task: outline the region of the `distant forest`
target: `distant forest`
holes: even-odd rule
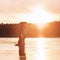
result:
[[[35,37],[40,37],[42,35],[44,37],[60,37],[60,21],[56,22],[58,21],[54,21],[54,22],[47,23],[49,24],[45,27],[44,28],[41,32],[41,30],[37,28],[37,25],[31,23],[27,23],[27,27],[26,31],[27,31],[26,37],[32,37],[30,38]],[[18,24],[5,24],[1,23],[0,26],[0,37],[19,37],[21,29],[20,27],[21,27],[20,23]]]
[[[43,33],[42,33],[44,37],[56,37],[54,38],[60,37],[60,21],[53,21],[55,22],[48,23],[48,25],[43,29]]]
[[[18,24],[2,24],[4,23],[0,24],[0,37],[19,37],[21,31],[21,27],[20,23]],[[26,31],[27,31],[26,37],[38,37],[38,36],[40,33],[40,31],[38,31],[37,26],[35,24],[27,23],[27,27]],[[24,23],[23,22],[23,24],[24,24]]]

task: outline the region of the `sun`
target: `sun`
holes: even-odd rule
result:
[[[22,19],[22,21],[25,21],[30,23],[34,23],[40,26],[41,28],[45,26],[46,24],[47,23],[55,20],[56,18],[57,17],[53,14],[49,12],[44,9],[46,7],[42,4],[34,7],[31,7],[31,12],[24,14],[20,15]],[[19,16],[19,15],[18,14],[18,16]]]

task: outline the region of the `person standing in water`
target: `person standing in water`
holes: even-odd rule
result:
[[[25,48],[25,44],[26,32],[27,32],[26,29],[27,23],[25,22],[21,22],[20,25],[20,34],[18,42],[18,44],[17,44],[19,48],[19,52],[20,60],[26,60]]]

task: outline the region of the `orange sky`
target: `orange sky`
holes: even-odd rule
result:
[[[60,0],[0,0],[0,23],[3,23],[1,22],[6,23],[15,23],[13,22],[17,23],[21,21],[25,21],[32,22],[36,21],[37,23],[37,21],[42,22],[42,21],[39,20],[43,20],[44,22],[44,20],[45,18],[47,22],[48,19],[48,21],[53,20],[57,19],[58,21],[60,18]],[[49,20],[49,19],[50,19],[51,20]],[[32,21],[30,21],[30,20],[31,20]],[[43,18],[44,18],[44,19],[43,19]]]

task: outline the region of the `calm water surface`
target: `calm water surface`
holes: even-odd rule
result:
[[[60,60],[60,38],[26,38],[25,41],[25,47],[26,57],[27,55],[26,60]],[[17,43],[18,39],[19,38],[0,38],[0,59],[3,60],[20,60],[19,57],[18,51],[18,47],[14,45]]]

